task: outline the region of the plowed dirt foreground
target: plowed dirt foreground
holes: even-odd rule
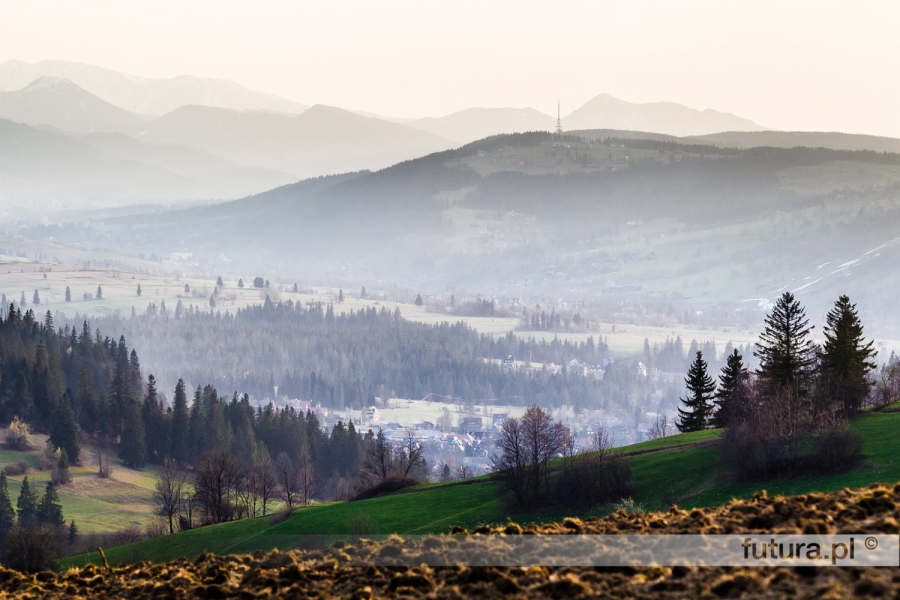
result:
[[[453,537],[415,542],[396,537],[383,541],[339,542],[326,549],[227,556],[204,555],[163,564],[138,563],[111,569],[93,565],[60,573],[44,572],[32,576],[0,569],[0,597],[50,598],[59,597],[198,598],[399,597],[403,596],[445,598],[472,597],[571,598],[595,596],[609,598],[708,598],[771,597],[827,598],[900,597],[900,568],[808,567],[786,568],[652,568],[454,567],[449,568],[346,566],[352,562],[395,557],[413,565],[418,554],[456,551]],[[480,535],[654,533],[899,533],[900,484],[892,487],[877,484],[863,490],[769,498],[763,492],[749,501],[735,501],[717,508],[634,515],[620,513],[601,519],[566,519],[562,523],[524,527],[511,523],[499,528],[480,527],[469,533],[455,528],[455,534],[471,533]]]

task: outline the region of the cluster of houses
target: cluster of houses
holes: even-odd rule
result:
[[[452,465],[453,476],[458,477],[461,469],[468,476],[482,475],[492,470],[492,458],[502,426],[509,416],[506,412],[496,412],[488,417],[466,416],[461,418],[457,427],[444,429],[427,419],[414,424],[411,429],[418,443],[423,446],[425,457],[435,479],[440,479],[445,465]],[[589,449],[595,447],[598,428],[603,427],[613,444],[617,446],[650,439],[652,423],[642,422],[635,428],[628,428],[615,421],[578,425],[575,429],[575,442],[577,448]],[[378,407],[370,406],[365,409],[362,429],[381,430],[387,438],[398,450],[404,446],[410,429],[398,422],[383,422]],[[323,426],[329,427],[341,417],[317,403],[296,399],[288,401],[297,411],[313,413],[318,417]],[[567,366],[570,372],[602,378],[604,370],[601,365],[588,365],[571,361]],[[661,378],[667,375],[652,369],[652,375]],[[674,424],[669,424],[670,430],[666,434],[674,434]]]
[[[533,367],[529,363],[517,364],[514,356],[509,355],[502,362],[502,367],[504,371],[514,371],[518,369],[546,370],[552,374],[557,374],[562,372],[564,367],[569,374],[602,379],[609,364],[611,359],[604,359],[602,364],[591,364],[573,359],[564,365],[557,365],[552,362],[547,364],[543,364],[539,367]]]

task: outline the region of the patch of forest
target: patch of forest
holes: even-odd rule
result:
[[[146,369],[154,374],[163,389],[170,389],[179,378],[193,386],[211,384],[222,390],[236,390],[261,400],[273,396],[276,385],[279,395],[316,401],[327,407],[361,409],[380,397],[422,398],[431,393],[477,402],[518,396],[519,403],[546,406],[573,405],[577,408],[596,408],[613,396],[598,379],[548,370],[504,369],[499,362],[511,355],[516,359],[563,366],[573,359],[590,364],[601,363],[608,351],[605,342],[591,338],[584,342],[525,339],[510,334],[497,338],[482,334],[461,322],[430,325],[402,319],[398,311],[372,308],[343,312],[339,306],[268,301],[264,304],[222,314],[177,306],[174,310],[153,308],[131,318],[113,317],[92,320],[89,326],[128,340],[140,353]]]

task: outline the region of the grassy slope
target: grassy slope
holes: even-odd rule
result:
[[[560,520],[564,513],[508,514],[496,484],[483,476],[463,483],[427,484],[408,489],[395,495],[352,503],[328,503],[298,510],[283,523],[271,526],[269,517],[213,526],[106,550],[110,562],[138,560],[160,561],[207,552],[234,553],[296,546],[302,542],[302,536],[350,533],[353,524],[366,523],[368,533],[422,534],[447,532],[452,525],[459,525],[470,528],[482,523],[504,523],[508,517],[519,522]],[[763,487],[772,494],[793,494],[861,487],[877,481],[892,482],[900,480],[900,458],[895,432],[900,424],[900,412],[863,414],[852,424],[865,438],[866,467],[849,473],[774,481],[763,484],[727,482],[721,479],[721,465],[716,446],[705,443],[714,439],[718,432],[710,431],[680,435],[630,446],[621,450],[629,453],[634,472],[635,500],[647,510],[660,510],[675,502],[683,507],[714,506],[736,497],[748,497]],[[100,560],[96,554],[72,557],[63,561],[64,566]],[[602,514],[609,509],[597,508],[580,515]]]
[[[156,467],[149,465],[142,471],[128,469],[114,457],[112,478],[104,480],[96,479],[96,468],[93,464],[93,449],[86,445],[82,450],[82,461],[84,465],[70,468],[74,482],[59,487],[59,497],[67,520],[74,519],[81,532],[108,532],[135,526],[143,528],[152,518],[152,491],[155,485]],[[35,471],[39,453],[37,449],[27,452],[8,450],[0,447],[0,466],[15,465],[22,461],[28,462],[31,469],[27,474],[8,477],[10,495],[14,504],[19,495],[24,477],[42,493],[45,485],[50,479],[50,471]],[[33,435],[35,446],[41,449],[46,439],[45,435]],[[5,432],[0,429],[0,437],[5,438]]]

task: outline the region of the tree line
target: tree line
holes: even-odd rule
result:
[[[840,296],[826,316],[823,344],[817,345],[809,337],[812,330],[801,303],[787,291],[775,303],[754,352],[760,364],[754,373],[747,369],[742,355],[736,349],[728,356],[717,383],[709,373],[702,351],[697,352],[685,379],[687,394],[679,410],[678,429],[683,432],[697,431],[711,427],[724,427],[723,450],[730,467],[741,476],[763,478],[820,470],[831,471],[848,468],[858,462],[862,444],[860,436],[849,428],[848,419],[870,402],[889,403],[897,398],[882,385],[879,393],[873,393],[876,383],[872,375],[876,368],[873,342],[864,340],[862,325],[855,306],[846,295]]]
[[[196,385],[210,383],[221,389],[240,390],[258,399],[274,396],[277,385],[278,394],[320,402],[324,407],[361,409],[380,397],[422,398],[430,393],[477,402],[494,398],[519,397],[542,406],[575,405],[586,408],[597,404],[602,394],[596,381],[567,375],[525,371],[505,372],[497,361],[511,355],[519,359],[561,365],[573,359],[593,364],[601,361],[608,351],[604,341],[591,338],[582,343],[522,339],[511,334],[499,337],[481,335],[463,323],[424,324],[403,319],[398,311],[370,308],[338,313],[332,305],[266,301],[263,305],[224,314],[177,305],[174,311],[152,308],[132,318],[110,317],[93,321],[94,325],[127,339],[141,350],[142,359],[153,366],[153,373],[170,389],[179,378]]]

